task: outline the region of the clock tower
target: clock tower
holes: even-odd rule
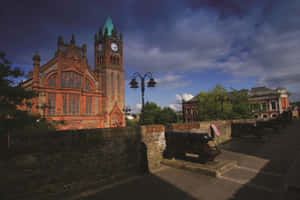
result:
[[[110,17],[107,17],[104,26],[100,28],[99,32],[95,34],[94,51],[94,61],[95,71],[100,81],[100,87],[106,100],[101,105],[105,115],[104,127],[114,127],[125,126],[125,115],[123,110],[125,105],[124,86],[123,54],[123,47],[122,34],[118,35]]]

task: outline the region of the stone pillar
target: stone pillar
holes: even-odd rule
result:
[[[37,89],[39,85],[39,71],[40,61],[40,57],[38,53],[36,52],[32,59],[33,61],[33,81],[32,86],[33,84],[33,90],[36,91],[37,91]],[[33,105],[32,109],[32,113],[36,113],[38,112],[37,108],[38,104],[38,96],[32,99]]]
[[[160,167],[161,166],[161,162],[163,159],[163,154],[165,150],[166,146],[165,133],[165,127],[162,125],[150,125],[146,126],[141,126],[141,137],[142,145],[145,149],[146,154],[146,158],[142,158],[140,162],[147,161],[149,171],[151,172],[151,171]]]

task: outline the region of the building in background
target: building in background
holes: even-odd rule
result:
[[[186,101],[182,100],[182,114],[183,122],[191,122],[196,121],[196,120],[198,116],[198,101],[197,96],[194,96],[193,98],[188,101]]]
[[[49,120],[65,120],[65,125],[60,129],[72,129],[95,128],[116,127],[125,126],[125,115],[123,111],[125,103],[124,90],[123,50],[122,34],[118,35],[109,16],[104,25],[95,36],[94,49],[94,70],[90,67],[86,56],[87,48],[85,44],[81,46],[76,46],[74,35],[69,43],[64,42],[62,37],[58,36],[57,47],[54,57],[45,64],[40,67],[40,56],[36,53],[33,57],[33,71],[29,72],[29,78],[20,85],[29,90],[33,90],[37,92],[38,96],[32,99],[31,106],[27,107],[30,112],[42,115]]]
[[[288,91],[284,88],[270,89],[271,88],[261,87],[255,87],[257,88],[253,88],[248,92],[249,96],[250,108],[253,113],[254,113],[254,117],[260,119],[266,119],[275,118],[285,111],[289,110],[289,101],[288,99],[289,95]]]
[[[288,91],[284,88],[271,89],[264,87],[256,87],[248,91],[249,98],[248,100],[250,104],[250,109],[252,112],[254,117],[258,119],[269,119],[278,117],[280,114],[289,109],[289,98],[288,100],[289,95]],[[183,122],[190,122],[195,121],[198,117],[198,104],[197,95],[190,100],[182,102],[183,118]]]

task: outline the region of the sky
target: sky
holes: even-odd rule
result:
[[[77,45],[87,44],[87,53],[89,64],[93,69],[94,35],[104,23],[107,16],[111,16],[115,28],[123,34],[126,104],[134,111],[139,111],[141,100],[141,94],[140,89],[131,89],[128,84],[134,72],[146,73],[151,71],[157,83],[156,88],[146,88],[144,100],[154,102],[163,107],[169,106],[175,109],[180,107],[179,103],[182,98],[189,99],[201,91],[207,91],[213,89],[217,83],[229,88],[239,89],[263,86],[272,88],[283,87],[287,88],[292,94],[290,98],[293,101],[300,100],[300,18],[300,0],[142,0],[90,0],[86,1],[72,0],[31,0],[21,1],[11,0],[2,3],[0,10],[0,51],[4,51],[12,65],[20,67],[26,72],[32,69],[32,57],[37,50],[41,57],[41,64],[45,63],[53,57],[57,47],[57,38],[60,34],[65,41],[70,41],[73,33]]]

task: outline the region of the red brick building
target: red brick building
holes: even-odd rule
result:
[[[65,125],[58,128],[63,129],[101,128],[125,126],[125,115],[123,110],[125,105],[124,88],[123,49],[122,33],[118,35],[109,16],[104,25],[95,36],[94,47],[94,70],[90,67],[86,56],[87,48],[85,44],[81,46],[76,46],[74,34],[69,43],[65,42],[62,37],[58,36],[57,49],[54,57],[40,67],[40,56],[36,53],[33,57],[33,71],[30,72],[27,80],[22,83],[23,87],[38,92],[38,97],[32,99],[32,107],[27,108],[30,112],[42,115],[49,120],[65,120]]]

